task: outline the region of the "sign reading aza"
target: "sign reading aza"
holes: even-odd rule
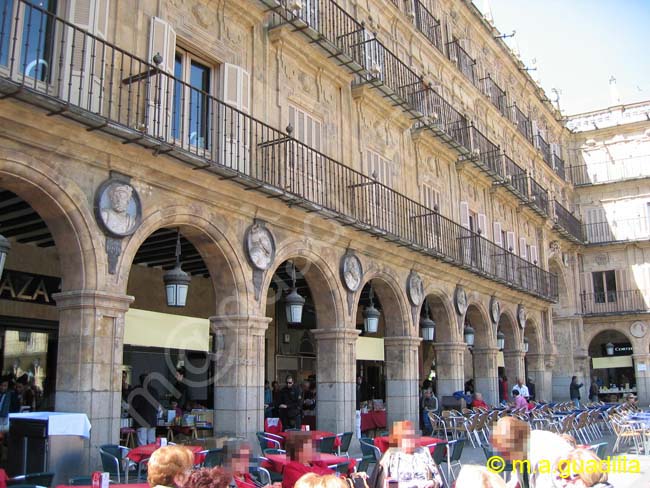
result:
[[[31,302],[49,305],[57,305],[51,295],[60,291],[61,279],[57,277],[40,275],[10,270],[5,270],[0,281],[0,299]]]

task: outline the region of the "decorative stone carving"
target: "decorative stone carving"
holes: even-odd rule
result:
[[[521,304],[519,304],[517,310],[517,321],[521,329],[525,329],[526,319],[526,312],[525,307]]]
[[[421,302],[423,298],[424,293],[424,289],[422,280],[418,273],[412,270],[409,275],[407,279],[407,293],[410,301],[413,306],[418,306]]]
[[[490,302],[490,316],[493,323],[494,325],[498,324],[500,316],[500,303],[496,297],[492,295]]]
[[[245,250],[250,262],[256,269],[264,271],[268,269],[274,261],[275,253],[275,243],[272,233],[266,227],[264,222],[256,220],[247,230],[245,238]]]
[[[140,224],[142,211],[139,197],[136,191],[126,180],[119,178],[110,178],[102,183],[95,194],[95,217],[100,227],[107,236],[121,238],[133,234]]]
[[[643,322],[638,321],[631,324],[630,329],[630,334],[635,337],[638,338],[643,338],[646,334],[648,330],[648,326],[647,324]]]
[[[340,268],[341,278],[343,283],[348,290],[355,293],[358,290],[362,280],[363,272],[362,266],[360,260],[352,251],[348,250],[341,260]]]
[[[455,303],[456,310],[459,315],[464,315],[467,310],[468,306],[466,293],[464,289],[461,285],[457,285],[454,295]]]
[[[597,264],[602,265],[606,265],[609,261],[609,255],[606,253],[600,253],[602,254],[597,254],[594,259]]]

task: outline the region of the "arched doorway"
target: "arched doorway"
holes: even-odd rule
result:
[[[485,312],[481,305],[474,303],[469,305],[465,315],[465,325],[474,329],[474,346],[468,348],[465,354],[465,365],[466,391],[468,380],[473,379],[474,391],[482,393],[485,401],[490,405],[498,404],[497,366],[498,352],[495,340],[495,335]]]
[[[416,426],[418,421],[418,348],[421,341],[415,334],[415,328],[411,326],[412,320],[405,311],[405,297],[401,295],[399,286],[391,276],[379,275],[369,279],[358,294],[355,314],[357,327],[362,333],[359,350],[363,347],[372,348],[375,353],[375,360],[362,360],[357,355],[357,374],[362,377],[367,384],[369,400],[374,400],[373,408],[382,408],[387,405],[386,417],[388,426],[397,420],[411,420]],[[377,331],[369,331],[366,326],[368,322],[368,311],[374,307],[379,313]]]
[[[619,401],[630,393],[637,394],[637,381],[634,367],[633,354],[633,349],[631,341],[627,336],[617,330],[609,329],[600,332],[593,337],[589,344],[588,351],[590,362],[590,373],[589,378],[585,378],[585,388],[581,393],[583,400],[588,398],[589,386],[594,380],[599,385],[599,400],[610,402]]]
[[[524,365],[525,373],[524,377],[527,385],[529,385],[529,391],[536,401],[550,401],[552,397],[552,372],[546,368],[543,344],[543,337],[541,328],[535,321],[530,318],[526,320],[523,337],[522,349],[524,353]],[[531,383],[533,385],[534,395],[530,387]]]
[[[503,339],[503,348],[499,354],[499,371],[500,377],[506,377],[509,390],[507,398],[511,400],[511,392],[512,388],[517,382],[520,377],[525,385],[527,381],[524,360],[525,354],[524,352],[521,333],[511,312],[508,310],[501,313],[498,324],[497,333],[497,345],[499,345],[499,340]],[[501,399],[501,391],[498,399]]]

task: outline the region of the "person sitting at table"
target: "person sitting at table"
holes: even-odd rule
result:
[[[433,411],[433,412],[437,411],[438,407],[438,402],[433,393],[432,389],[431,388],[424,390],[420,405],[421,418],[422,424],[422,430],[427,433],[431,432],[432,428],[429,416],[429,412]]]
[[[473,408],[480,408],[489,409],[489,407],[483,399],[482,395],[483,394],[479,392],[475,392],[473,400],[471,406]]]
[[[639,411],[639,409],[637,401],[637,397],[633,393],[629,393],[626,397],[626,402],[625,400],[624,406],[629,410],[635,411]]]
[[[226,441],[224,445],[225,463],[227,469],[232,476],[232,478],[237,488],[259,488],[258,484],[252,477],[249,472],[249,461],[251,453],[251,446],[245,441],[235,439]]]
[[[350,488],[347,482],[343,479],[335,475],[320,475],[313,473],[307,473],[297,480],[293,488]]]
[[[299,386],[295,384],[292,376],[288,375],[286,378],[286,386],[280,391],[280,402],[278,406],[280,418],[285,429],[290,428],[301,428],[301,422],[302,392]]]
[[[514,408],[516,409],[520,409],[522,408],[528,410],[528,403],[523,395],[520,395],[519,391],[517,389],[513,389],[512,391],[512,395],[514,402]]]
[[[397,421],[393,425],[389,440],[390,446],[382,456],[373,471],[369,483],[369,488],[384,488],[387,480],[393,480],[399,483],[400,488],[440,488],[444,485],[438,467],[433,460],[428,447],[416,447],[414,427],[410,421]]]
[[[151,488],[182,488],[188,480],[192,468],[194,464],[194,455],[188,448],[181,446],[164,446],[154,451],[148,462],[147,471],[147,480]]]
[[[204,468],[191,472],[183,488],[228,488],[232,479],[231,474],[223,468],[219,467],[212,468]]]
[[[282,488],[293,488],[297,480],[306,473],[315,473],[320,475],[335,474],[332,470],[311,464],[314,458],[315,452],[312,437],[310,432],[305,432],[298,431],[290,433],[285,443],[286,453],[290,460],[284,467],[283,473]]]
[[[580,488],[593,487],[604,488],[613,486],[608,481],[608,471],[606,467],[602,466],[601,460],[591,449],[577,448],[568,453],[566,457],[561,459],[556,465],[553,471],[557,473],[554,482],[554,487],[563,487]],[[593,469],[597,467],[601,469]]]

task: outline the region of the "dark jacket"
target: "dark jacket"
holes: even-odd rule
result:
[[[0,410],[0,418],[7,418],[9,413],[16,413],[20,411],[21,406],[20,401],[18,397],[13,389],[8,389],[4,394],[0,394],[0,400],[2,404]]]
[[[285,386],[280,392],[280,399],[279,404],[285,404],[287,408],[286,414],[289,418],[293,418],[299,415],[302,407],[302,391],[300,386],[294,384],[291,388]]]
[[[576,382],[572,382],[570,385],[570,398],[571,400],[578,399],[579,401],[580,397],[581,399],[579,390],[583,385],[582,383],[578,384],[577,381]]]
[[[151,428],[157,426],[157,416],[159,401],[157,391],[152,387],[145,383],[146,387],[141,386],[133,389],[129,395],[131,411],[130,413],[134,420],[134,424],[136,428],[140,427]]]

